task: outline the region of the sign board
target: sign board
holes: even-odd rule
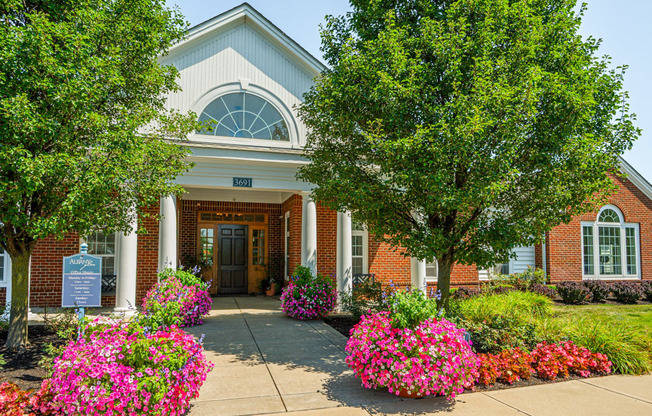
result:
[[[101,306],[101,283],[102,277],[101,258],[87,254],[78,254],[71,256],[63,257],[63,264],[62,307],[97,307]]]
[[[233,177],[233,186],[236,187],[244,187],[251,188],[252,186],[252,178],[241,178]]]

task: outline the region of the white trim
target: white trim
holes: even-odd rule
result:
[[[1,248],[2,254],[0,254],[4,261],[3,266],[3,274],[0,278],[1,278],[0,283],[0,287],[11,287],[11,258],[9,254]]]
[[[351,251],[352,255],[352,259],[355,257],[357,258],[362,257],[363,264],[362,267],[362,274],[368,274],[369,267],[368,264],[368,232],[365,226],[362,230],[355,230],[352,226],[351,235],[351,242],[350,242],[352,250]],[[353,256],[353,238],[356,236],[362,236],[362,256],[357,256]],[[352,275],[354,274],[352,268]]]
[[[581,262],[582,276],[582,280],[590,280],[594,279],[605,280],[641,280],[641,275],[640,228],[638,223],[627,223],[623,221],[619,223],[606,223],[598,222],[599,214],[606,208],[614,209],[621,215],[620,210],[612,205],[607,205],[600,210],[595,221],[581,221],[580,226],[581,254],[580,258]],[[621,274],[613,275],[603,275],[599,274],[600,269],[599,238],[599,227],[608,227],[620,229]],[[631,275],[626,274],[627,267],[626,236],[626,228],[632,228],[635,230],[636,250],[636,275]],[[593,231],[593,266],[594,274],[589,275],[585,274],[584,261],[584,237],[583,233],[584,227],[591,227]]]
[[[633,185],[634,185],[650,199],[652,200],[652,185],[639,173],[627,162],[621,157],[619,157],[621,171]]]
[[[619,217],[620,223],[625,223],[624,216],[621,211],[617,206],[609,204],[607,204],[602,207],[598,212],[596,218],[596,222],[597,222],[603,212],[608,209],[615,211]],[[603,223],[606,224],[616,224],[614,223]]]
[[[254,95],[264,100],[276,110],[280,114],[288,129],[289,140],[285,141],[265,139],[239,138],[201,134],[194,132],[189,135],[189,142],[217,143],[224,144],[254,146],[272,148],[280,148],[287,149],[300,147],[297,121],[288,107],[277,97],[269,91],[262,87],[252,83],[247,84],[247,89],[243,90],[241,82],[232,82],[217,86],[207,91],[194,102],[191,107],[191,111],[200,116],[205,108],[215,100],[227,94],[236,93],[242,93]]]
[[[428,282],[437,282],[438,280],[438,262],[435,258],[434,262],[426,262],[426,268],[425,281]],[[427,271],[427,270],[430,266],[435,268],[435,276],[428,276]]]
[[[239,24],[250,24],[252,28],[258,31],[283,50],[295,61],[300,64],[307,70],[317,75],[326,68],[320,61],[309,53],[262,15],[248,4],[245,3],[210,19],[188,30],[184,38],[169,49],[169,56],[174,55],[199,40],[203,39],[220,30],[224,30]]]

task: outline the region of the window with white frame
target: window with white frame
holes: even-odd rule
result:
[[[8,253],[0,246],[0,286],[2,287],[6,286],[11,276],[11,270],[10,257]]]
[[[102,291],[107,292],[115,289],[116,265],[115,261],[116,245],[116,233],[104,233],[100,231],[89,233],[86,238],[82,239],[88,246],[88,253],[102,258]]]
[[[437,281],[438,277],[438,263],[436,259],[434,262],[426,262],[426,275],[425,277],[427,282],[430,281]]]
[[[360,223],[352,222],[352,229],[351,237],[352,245],[351,249],[352,257],[352,275],[364,274],[368,274],[368,235],[364,226]]]
[[[246,138],[285,141],[290,140],[287,124],[277,109],[268,101],[254,94],[247,92],[235,92],[223,95],[214,100],[204,108],[199,117],[199,121],[207,124],[211,127],[204,127],[198,130],[199,134],[239,138]]]
[[[582,254],[583,278],[625,279],[630,278],[640,278],[640,265],[639,254],[640,250],[639,231],[639,224],[633,223],[626,223],[620,210],[612,205],[606,205],[599,211],[596,222],[582,222]]]

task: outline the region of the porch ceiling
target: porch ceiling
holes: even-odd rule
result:
[[[185,186],[187,193],[182,195],[182,200],[213,201],[220,201],[254,203],[274,203],[281,204],[297,192],[295,191],[288,191],[250,190],[246,190],[230,188],[189,187]]]

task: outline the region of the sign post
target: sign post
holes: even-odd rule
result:
[[[62,307],[67,308],[73,307],[78,308],[77,312],[80,321],[84,318],[86,307],[101,307],[101,257],[99,257],[87,254],[88,245],[84,243],[80,248],[80,253],[72,256],[64,257],[63,264]]]

